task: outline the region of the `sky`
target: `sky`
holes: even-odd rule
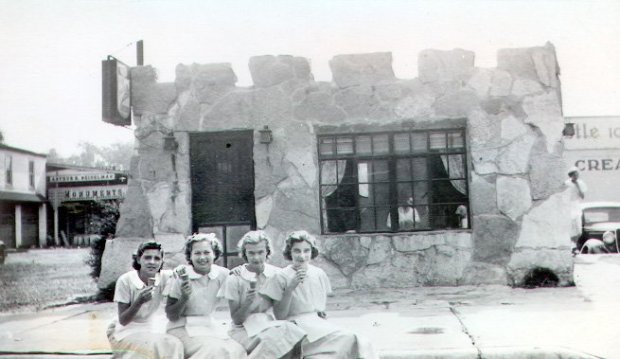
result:
[[[310,59],[315,80],[331,81],[328,61],[337,54],[392,51],[394,72],[399,79],[417,78],[417,57],[419,52],[429,48],[447,50],[458,48],[475,51],[477,67],[495,67],[497,49],[542,46],[548,41],[555,45],[560,67],[565,116],[619,116],[620,109],[620,0],[485,0],[425,0],[306,0],[158,0],[0,0],[0,127],[7,145],[43,153],[54,147],[62,157],[79,153],[79,142],[89,142],[100,146],[133,141],[133,129],[103,123],[101,117],[101,61],[111,55],[132,66],[136,64],[136,41],[143,40],[145,64],[157,68],[159,82],[173,81],[176,64],[207,63],[231,63],[238,78],[237,86],[252,86],[248,66],[249,57],[268,54],[301,56]]]

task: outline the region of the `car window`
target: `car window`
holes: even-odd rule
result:
[[[604,222],[620,222],[620,208],[611,207],[607,208],[591,208],[584,210],[584,224],[590,224]]]

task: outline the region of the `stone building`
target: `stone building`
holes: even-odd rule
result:
[[[537,267],[549,269],[565,284],[572,279],[568,213],[562,187],[567,167],[562,159],[562,114],[559,70],[553,44],[537,47],[499,50],[496,68],[475,68],[473,52],[457,49],[450,51],[426,50],[418,55],[418,78],[405,80],[394,77],[391,53],[339,55],[330,60],[333,82],[315,82],[308,59],[290,56],[256,56],[248,62],[254,86],[236,87],[237,78],[229,64],[177,65],[175,83],[157,83],[155,70],[149,66],[132,68],[132,93],[137,153],[133,160],[127,198],[123,204],[115,240],[107,243],[100,286],[109,284],[130,265],[129,254],[143,238],[157,238],[171,252],[180,253],[184,237],[194,231],[216,231],[226,244],[226,266],[236,264],[234,243],[249,228],[265,229],[275,241],[274,263],[285,264],[280,254],[287,231],[304,228],[317,235],[323,252],[316,262],[329,274],[335,287],[396,287],[430,285],[520,284],[527,273]]]

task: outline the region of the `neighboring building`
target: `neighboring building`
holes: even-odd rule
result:
[[[100,224],[97,220],[102,217],[102,203],[105,202],[113,206],[118,206],[118,203],[126,196],[128,175],[126,172],[113,169],[88,167],[55,163],[47,163],[47,176],[48,198],[52,206],[53,216],[52,236],[55,245],[88,245],[91,236],[100,232]]]
[[[330,60],[333,82],[315,82],[307,59],[289,56],[262,56],[250,58],[249,67],[255,85],[246,89],[234,86],[237,79],[229,64],[178,65],[175,83],[156,83],[156,71],[149,66],[132,68],[132,99],[138,155],[133,159],[127,197],[122,205],[116,240],[107,242],[99,285],[105,287],[128,268],[130,254],[141,240],[155,237],[181,262],[184,237],[194,231],[216,232],[224,242],[225,254],[220,263],[231,267],[238,263],[235,244],[244,231],[264,228],[274,240],[273,263],[284,264],[281,253],[286,232],[303,228],[317,235],[322,251],[316,263],[327,271],[336,287],[377,287],[478,284],[482,283],[519,284],[532,269],[540,266],[555,273],[563,285],[573,280],[568,208],[562,193],[567,166],[562,158],[562,116],[559,71],[553,45],[541,47],[499,50],[497,69],[475,68],[473,52],[424,50],[418,60],[419,77],[410,81],[395,78],[390,53],[339,55]]]
[[[25,150],[0,144],[0,238],[8,248],[27,248],[45,245],[47,225],[46,198],[45,200],[46,186],[45,175],[46,155],[40,154]]]
[[[620,116],[606,116],[594,117],[566,117],[566,123],[574,123],[575,135],[565,140],[564,157],[567,163],[572,166],[576,166],[580,171],[580,178],[588,185],[585,201],[613,201],[620,202]]]

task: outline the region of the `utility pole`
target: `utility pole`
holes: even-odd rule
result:
[[[143,40],[138,40],[137,43],[136,49],[137,51],[137,66],[143,66],[144,64],[144,51]]]

